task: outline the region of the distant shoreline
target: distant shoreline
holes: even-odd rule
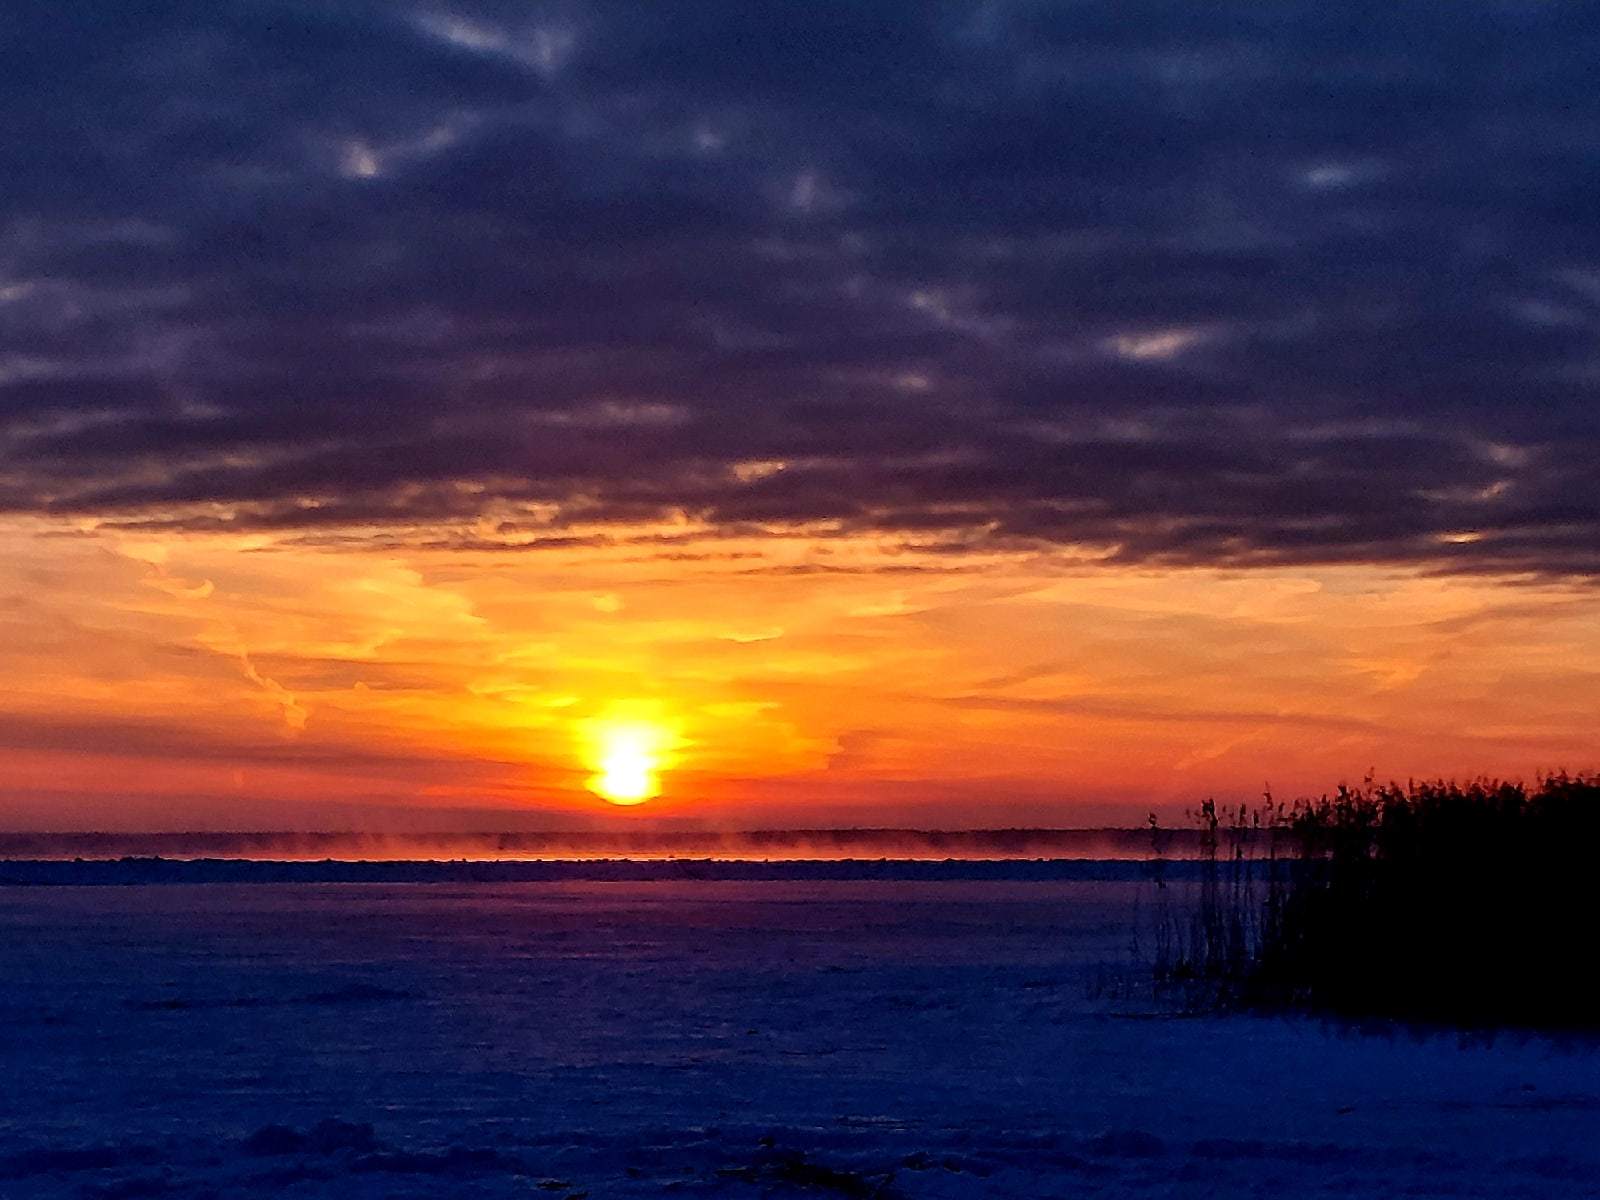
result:
[[[758,860],[742,859],[436,860],[304,860],[123,858],[110,860],[0,860],[0,888],[168,884],[395,884],[655,882],[1138,882],[1150,877],[1151,864],[1130,859],[910,859]],[[1199,877],[1200,863],[1190,860],[1165,863],[1164,877],[1175,882]]]
[[[862,829],[664,830],[639,829],[539,832],[468,831],[428,833],[338,831],[0,832],[0,860],[235,859],[273,861],[482,861],[669,860],[812,861],[901,859],[906,860],[1145,860],[1152,856],[1153,843],[1150,829],[992,829],[936,830],[870,828]],[[1198,847],[1193,830],[1161,831],[1162,853],[1177,858],[1190,857]]]

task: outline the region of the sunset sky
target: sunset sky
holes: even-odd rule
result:
[[[202,3],[7,4],[0,24],[0,768],[0,829],[394,829],[881,825],[1124,825],[1201,800],[1319,791],[1342,779],[1595,767],[1600,692],[1600,28],[1591,5],[1508,0],[1432,5],[1111,0],[959,2]],[[595,794],[608,755],[638,753],[658,794],[624,808]]]

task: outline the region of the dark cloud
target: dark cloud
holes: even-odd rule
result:
[[[597,528],[679,513],[738,533],[825,523],[959,551],[1064,546],[1125,562],[1234,565],[1364,561],[1451,570],[1600,576],[1600,260],[1600,96],[1589,79],[1600,48],[1600,6],[1495,0],[1447,6],[1139,0],[957,3],[232,3],[11,5],[0,19],[0,96],[11,132],[0,153],[0,511],[96,516],[149,528],[264,528],[303,538],[471,548],[502,543],[584,545]]]

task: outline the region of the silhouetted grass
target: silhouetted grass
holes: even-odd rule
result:
[[[1542,778],[1535,787],[1490,781],[1347,787],[1314,801],[1220,811],[1210,801],[1199,810],[1202,876],[1181,904],[1159,874],[1154,960],[1158,980],[1203,1005],[1312,1011],[1351,1018],[1382,1018],[1480,1028],[1600,1029],[1600,991],[1593,951],[1600,926],[1600,895],[1592,869],[1600,828],[1600,775]]]

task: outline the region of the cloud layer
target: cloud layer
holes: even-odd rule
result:
[[[0,511],[131,525],[470,546],[568,546],[669,521],[698,536],[796,530],[873,535],[959,553],[1054,546],[1125,563],[1231,565],[1355,562],[1600,578],[1600,149],[1595,6],[1503,1],[1444,6],[1123,0],[1053,4],[695,3],[247,4],[17,5],[7,10],[0,95],[13,134],[0,150]]]

